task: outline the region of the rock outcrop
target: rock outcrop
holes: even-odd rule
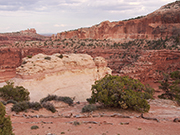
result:
[[[65,32],[59,33],[57,33],[56,37],[54,34],[52,37],[53,40],[58,39],[72,38],[87,39],[87,38],[94,39],[100,39],[102,40],[107,39],[124,42],[124,41],[136,39],[149,39],[153,40],[154,39],[165,38],[167,37],[180,35],[180,1],[177,1],[164,6],[154,12],[143,17],[139,17],[136,19],[132,19],[125,21],[112,22],[106,21],[88,28],[82,28]]]
[[[5,48],[4,49],[0,49],[0,57],[1,55],[0,62],[0,82],[6,81],[12,78],[16,75],[16,67],[20,65],[22,57],[21,56],[21,51],[20,53],[19,49]]]
[[[29,33],[36,34],[37,34],[35,29],[34,28],[30,28],[30,29],[20,31],[20,33],[29,34]]]
[[[17,74],[16,78],[12,79],[16,85],[22,85],[30,91],[30,97],[32,101],[37,101],[42,98],[50,94],[54,94],[62,96],[74,96],[76,101],[84,101],[91,96],[91,87],[94,82],[99,79],[103,77],[107,74],[111,74],[111,69],[107,67],[107,63],[104,58],[100,57],[93,58],[89,55],[85,54],[65,54],[61,55],[58,53],[51,55],[38,54],[30,58],[24,57],[22,65],[15,69]]]
[[[5,33],[0,33],[0,47],[11,47],[12,44],[16,41],[43,41],[51,39],[49,38],[51,37],[44,36],[37,34],[35,29],[32,28],[32,29],[23,30],[19,32]]]

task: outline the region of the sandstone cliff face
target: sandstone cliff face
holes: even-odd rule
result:
[[[53,40],[57,39],[74,38],[87,39],[85,38],[96,39],[102,39],[100,40],[107,39],[111,39],[111,40],[124,42],[124,41],[136,39],[153,39],[166,38],[166,36],[170,37],[171,36],[175,36],[180,35],[180,1],[176,1],[176,2],[166,5],[162,7],[156,11],[146,16],[139,19],[134,19],[126,21],[111,22],[107,21],[103,22],[98,25],[95,25],[89,28],[83,28],[71,31],[64,32],[60,33],[57,34],[57,36],[53,35],[52,38]]]
[[[21,56],[21,52],[17,49],[10,49],[6,48],[4,49],[0,49],[0,57],[1,55],[0,62],[0,82],[6,81],[12,78],[16,75],[15,68],[20,65],[22,57]]]
[[[103,77],[107,74],[111,74],[111,69],[107,67],[107,63],[104,58],[100,57],[96,57],[94,60],[90,55],[84,54],[63,54],[63,59],[58,52],[57,54],[50,55],[38,54],[30,58],[23,58],[23,64],[16,69],[16,74],[17,74],[16,78],[12,79],[16,85],[22,85],[30,91],[30,96],[32,101],[37,101],[42,98],[50,94],[54,94],[62,96],[74,96],[76,101],[84,101],[91,96],[91,87],[94,82],[99,79]]]

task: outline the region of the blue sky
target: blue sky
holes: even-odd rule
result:
[[[83,27],[89,27],[93,25],[98,24],[103,21],[109,20],[110,21],[118,21],[143,15],[146,15],[158,9],[162,6],[169,3],[176,1],[174,0],[0,0],[0,33],[9,32],[14,32],[27,29],[28,28],[35,28],[37,31],[37,33],[58,33],[64,31],[66,31]]]

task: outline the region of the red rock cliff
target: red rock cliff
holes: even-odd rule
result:
[[[180,1],[177,1],[164,6],[152,13],[146,16],[139,19],[132,19],[127,21],[111,22],[107,21],[103,22],[98,25],[95,25],[89,28],[83,28],[71,31],[70,31],[59,33],[55,36],[53,34],[52,39],[57,39],[74,38],[87,39],[85,38],[98,39],[109,39],[117,41],[129,40],[136,39],[145,39],[143,38],[149,39],[153,39],[164,38],[167,36],[177,36],[180,32]]]

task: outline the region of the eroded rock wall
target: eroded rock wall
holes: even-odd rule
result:
[[[82,28],[75,30],[59,33],[55,36],[54,34],[51,39],[58,39],[77,38],[84,39],[88,38],[93,39],[100,39],[102,40],[107,39],[111,39],[111,40],[124,42],[124,41],[136,39],[149,39],[154,40],[152,39],[166,38],[166,36],[170,37],[171,36],[175,36],[180,35],[180,1],[176,1],[176,2],[163,6],[161,8],[150,14],[141,18],[124,21],[112,22],[106,21],[88,28]]]

